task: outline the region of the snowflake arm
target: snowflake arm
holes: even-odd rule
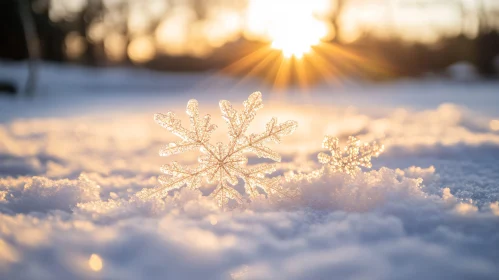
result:
[[[248,168],[240,168],[235,170],[245,183],[245,190],[250,198],[255,198],[260,195],[259,188],[263,190],[270,198],[290,198],[296,196],[296,192],[295,190],[283,188],[281,182],[281,177],[267,178],[266,175],[275,172],[276,168],[276,164],[270,164],[264,163]]]
[[[223,118],[227,124],[229,128],[229,139],[235,143],[246,131],[256,115],[256,112],[263,107],[262,97],[260,92],[255,92],[249,96],[248,100],[243,102],[244,109],[242,114],[238,112],[234,109],[229,101],[225,100],[220,101],[219,105]]]
[[[230,199],[234,199],[238,204],[242,204],[243,203],[243,199],[239,192],[230,186],[224,181],[221,181],[211,195],[211,197],[215,199],[216,203],[221,207],[223,207],[228,204],[228,203]]]
[[[271,141],[276,143],[280,143],[281,137],[289,135],[294,132],[297,126],[297,123],[293,121],[288,121],[281,124],[277,124],[277,119],[272,118],[270,122],[266,126],[266,132],[259,134],[251,134],[247,142],[242,142],[246,145],[241,145],[243,146],[238,149],[242,150],[246,149],[251,152],[255,153],[258,157],[263,158],[267,158],[279,162],[282,160],[279,154],[271,149],[265,146],[265,142]]]
[[[207,151],[212,151],[206,144],[209,140],[212,133],[217,127],[216,125],[210,124],[211,116],[207,115],[201,120],[199,116],[198,102],[195,100],[189,100],[186,111],[189,116],[191,126],[191,130],[188,130],[181,125],[181,121],[172,112],[168,112],[166,115],[162,114],[155,114],[154,119],[159,125],[167,129],[174,134],[182,139],[181,141],[171,143],[160,150],[160,156],[166,156],[181,153],[196,149],[202,147]]]
[[[171,164],[166,164],[161,167],[161,171],[166,174],[171,176],[159,176],[158,180],[164,187],[157,189],[144,189],[137,194],[138,198],[145,199],[152,197],[156,197],[160,198],[166,196],[169,191],[180,188],[185,185],[189,188],[194,189],[198,188],[201,184],[201,180],[203,176],[208,173],[214,167],[210,166],[202,166],[195,168],[184,167],[175,162]]]
[[[245,183],[245,190],[248,195],[253,198],[259,195],[258,189],[256,188],[260,187],[263,189],[267,189],[267,183],[264,179],[266,174],[272,174],[276,169],[275,164],[262,164],[249,168],[244,168],[236,166],[232,167],[235,172],[242,178]]]

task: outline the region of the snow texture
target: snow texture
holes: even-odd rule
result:
[[[116,95],[105,83],[120,86],[112,77],[126,81],[126,89],[134,78],[141,87],[156,83],[167,86],[163,80],[194,84],[199,81],[196,76],[182,78],[124,70],[112,71],[100,78],[93,71],[50,66],[43,66],[47,89],[31,100],[0,98],[0,227],[0,279],[324,279],[496,279],[499,274],[499,133],[497,109],[497,84],[456,85],[445,81],[407,81],[391,85],[374,85],[361,90],[348,87],[352,93],[347,96],[330,94],[338,88],[317,87],[309,97],[296,95],[290,90],[288,96],[266,95],[266,106],[254,119],[248,133],[257,133],[271,116],[298,121],[299,128],[279,145],[268,145],[283,157],[274,174],[278,176],[291,171],[306,173],[322,168],[316,154],[329,150],[320,148],[324,135],[338,137],[340,147],[353,135],[366,144],[379,139],[386,149],[378,158],[372,158],[372,170],[364,169],[353,177],[343,173],[335,173],[312,180],[286,183],[286,187],[301,189],[298,195],[286,200],[272,201],[262,196],[231,211],[223,211],[210,196],[213,187],[203,186],[195,190],[184,188],[171,191],[168,196],[144,201],[132,199],[138,191],[158,188],[159,167],[165,161],[156,153],[166,143],[179,140],[151,121],[151,113],[166,109],[180,112],[186,99],[195,98],[203,102],[203,112],[217,114],[215,102],[220,96],[196,92],[191,95],[174,95],[177,91],[166,87],[162,96],[147,88],[139,99],[130,94]],[[198,153],[192,151],[168,157],[182,165],[196,164]],[[220,127],[210,135],[215,143],[224,139],[228,132],[219,120],[212,120]],[[239,88],[222,97],[242,102],[249,89]],[[248,154],[248,165],[268,163],[265,159]],[[101,94],[80,86],[92,83],[95,79]],[[0,70],[14,76],[19,71],[9,65]],[[242,193],[245,185],[237,184],[234,188]],[[388,99],[384,91],[398,92]],[[74,80],[75,92],[69,89]],[[57,84],[59,79],[68,85]]]

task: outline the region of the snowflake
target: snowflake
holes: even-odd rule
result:
[[[294,120],[278,124],[276,118],[272,118],[267,124],[265,132],[248,136],[245,134],[257,111],[263,107],[261,92],[254,92],[243,104],[245,109],[241,112],[236,111],[228,101],[223,100],[219,103],[222,115],[229,128],[229,144],[218,143],[214,145],[209,143],[210,136],[217,127],[210,123],[210,115],[200,118],[197,100],[189,100],[186,111],[190,119],[190,129],[185,129],[172,111],[165,114],[155,114],[154,119],[158,124],[166,128],[171,132],[181,138],[179,142],[171,143],[159,151],[161,156],[168,156],[198,149],[202,154],[198,159],[199,164],[194,167],[183,166],[176,162],[162,166],[161,171],[168,176],[160,176],[158,180],[163,185],[158,189],[146,189],[138,193],[139,198],[158,197],[165,197],[170,190],[178,189],[184,186],[193,189],[199,188],[204,177],[208,183],[216,183],[217,187],[211,194],[220,206],[226,205],[231,198],[240,204],[244,202],[242,195],[233,188],[240,177],[245,183],[245,190],[249,197],[253,198],[259,195],[258,187],[269,196],[283,197],[288,195],[288,191],[282,188],[279,177],[267,178],[264,174],[270,174],[276,170],[275,164],[261,164],[253,166],[247,166],[247,158],[244,153],[252,152],[261,158],[266,158],[280,163],[281,158],[278,153],[265,146],[265,143],[271,141],[279,144],[281,137],[292,134],[298,125]]]
[[[287,182],[310,181],[321,177],[327,173],[343,173],[355,176],[361,169],[361,167],[372,168],[371,159],[373,157],[377,157],[384,151],[384,146],[374,142],[361,144],[359,140],[354,136],[350,136],[347,141],[346,146],[342,149],[339,145],[339,139],[331,136],[325,136],[322,145],[322,147],[329,150],[330,154],[322,152],[318,154],[318,159],[322,166],[320,169],[314,170],[308,173],[296,173],[292,171],[285,174],[285,178]]]
[[[365,143],[361,145],[360,140],[353,136],[350,136],[347,141],[346,145],[342,150],[339,145],[339,139],[335,137],[325,136],[322,147],[330,151],[331,155],[321,152],[318,156],[319,162],[326,166],[329,171],[333,173],[339,172],[353,175],[360,171],[361,167],[372,168],[371,159],[373,157],[378,157],[380,153],[384,150],[384,146],[380,145],[375,142],[371,143]]]

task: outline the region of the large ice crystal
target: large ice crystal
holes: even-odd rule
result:
[[[280,163],[281,158],[279,154],[266,146],[265,143],[271,142],[279,143],[282,136],[287,136],[294,132],[297,126],[296,121],[288,121],[279,124],[274,117],[266,124],[266,129],[263,133],[246,135],[247,130],[257,111],[263,107],[261,92],[254,92],[243,104],[245,109],[241,112],[236,111],[228,101],[222,100],[219,105],[224,119],[228,126],[229,144],[218,143],[214,145],[210,144],[210,136],[217,127],[210,123],[211,117],[207,115],[201,118],[199,114],[198,103],[195,99],[188,102],[186,111],[190,119],[190,129],[184,128],[174,113],[156,114],[153,119],[182,140],[170,144],[160,150],[160,156],[168,156],[198,149],[202,152],[198,159],[199,164],[193,167],[183,166],[176,162],[164,165],[161,170],[167,176],[160,176],[159,180],[162,186],[156,189],[145,189],[137,194],[140,198],[157,197],[165,197],[170,190],[178,189],[184,186],[193,189],[199,188],[204,178],[209,183],[217,185],[212,195],[220,206],[226,205],[230,199],[243,203],[245,198],[233,187],[238,183],[238,177],[245,182],[245,190],[250,199],[260,195],[258,188],[269,196],[281,198],[292,195],[292,192],[285,189],[281,186],[281,177],[267,178],[265,174],[270,174],[276,170],[275,164],[264,163],[252,166],[247,165],[248,158],[245,154],[251,152],[262,158],[266,158]]]

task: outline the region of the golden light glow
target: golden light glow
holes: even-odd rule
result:
[[[85,38],[78,33],[76,32],[71,32],[66,36],[65,41],[65,51],[67,56],[72,59],[75,59],[79,57],[85,52],[87,47]]]
[[[286,58],[294,56],[300,58],[306,53],[311,51],[312,46],[318,45],[327,34],[327,30],[323,23],[310,17],[310,19],[301,22],[291,21],[287,22],[282,22],[282,24],[275,26],[273,30],[271,30],[272,47],[281,50]]]
[[[495,131],[499,131],[499,120],[491,120],[489,124],[491,130]]]
[[[89,259],[88,262],[88,264],[91,270],[95,271],[99,271],[101,270],[103,266],[103,262],[101,257],[100,256],[96,254],[92,254]]]
[[[127,40],[125,36],[116,32],[112,32],[105,37],[104,42],[104,46],[105,52],[108,58],[113,61],[120,61],[125,57],[126,53],[126,48]]]
[[[217,218],[214,216],[210,216],[209,221],[210,219],[210,224],[212,225],[216,225],[218,222]]]
[[[89,40],[93,43],[100,43],[104,38],[107,32],[105,24],[102,22],[97,21],[92,23],[88,29],[87,34]]]
[[[20,259],[20,255],[18,251],[12,246],[0,238],[0,260],[2,260],[2,264],[8,265],[9,264],[18,262]]]
[[[129,57],[133,62],[142,63],[146,62],[154,58],[155,54],[155,46],[154,39],[150,37],[146,36],[142,36],[132,40],[129,45],[127,51]]]
[[[188,54],[188,47],[190,44],[190,23],[194,21],[196,17],[195,12],[185,7],[181,6],[175,8],[171,13],[171,15],[162,20],[162,21],[157,27],[155,31],[156,42],[159,50],[166,54],[176,56]]]
[[[293,85],[297,85],[306,93],[308,86],[318,81],[336,82],[344,70],[354,67],[353,65],[363,63],[359,56],[348,52],[336,45],[329,43],[334,37],[334,32],[327,20],[327,14],[331,9],[331,0],[249,0],[245,18],[242,28],[243,36],[248,40],[261,43],[256,43],[251,52],[244,53],[242,58],[222,70],[243,77],[240,83],[244,83],[246,79],[255,76],[263,77],[266,82],[273,85],[273,90],[279,91]]]
[[[318,13],[326,7],[327,1],[320,1],[316,0],[306,1],[289,0],[285,1],[281,0],[272,0],[268,1],[254,0],[249,3],[247,18],[247,23],[245,35],[251,39],[262,39],[261,37],[270,41],[272,48],[282,51],[283,55],[288,58],[293,57],[300,58],[306,53],[310,52],[312,47],[319,44],[323,38],[328,36],[328,30],[327,23],[317,18]]]

